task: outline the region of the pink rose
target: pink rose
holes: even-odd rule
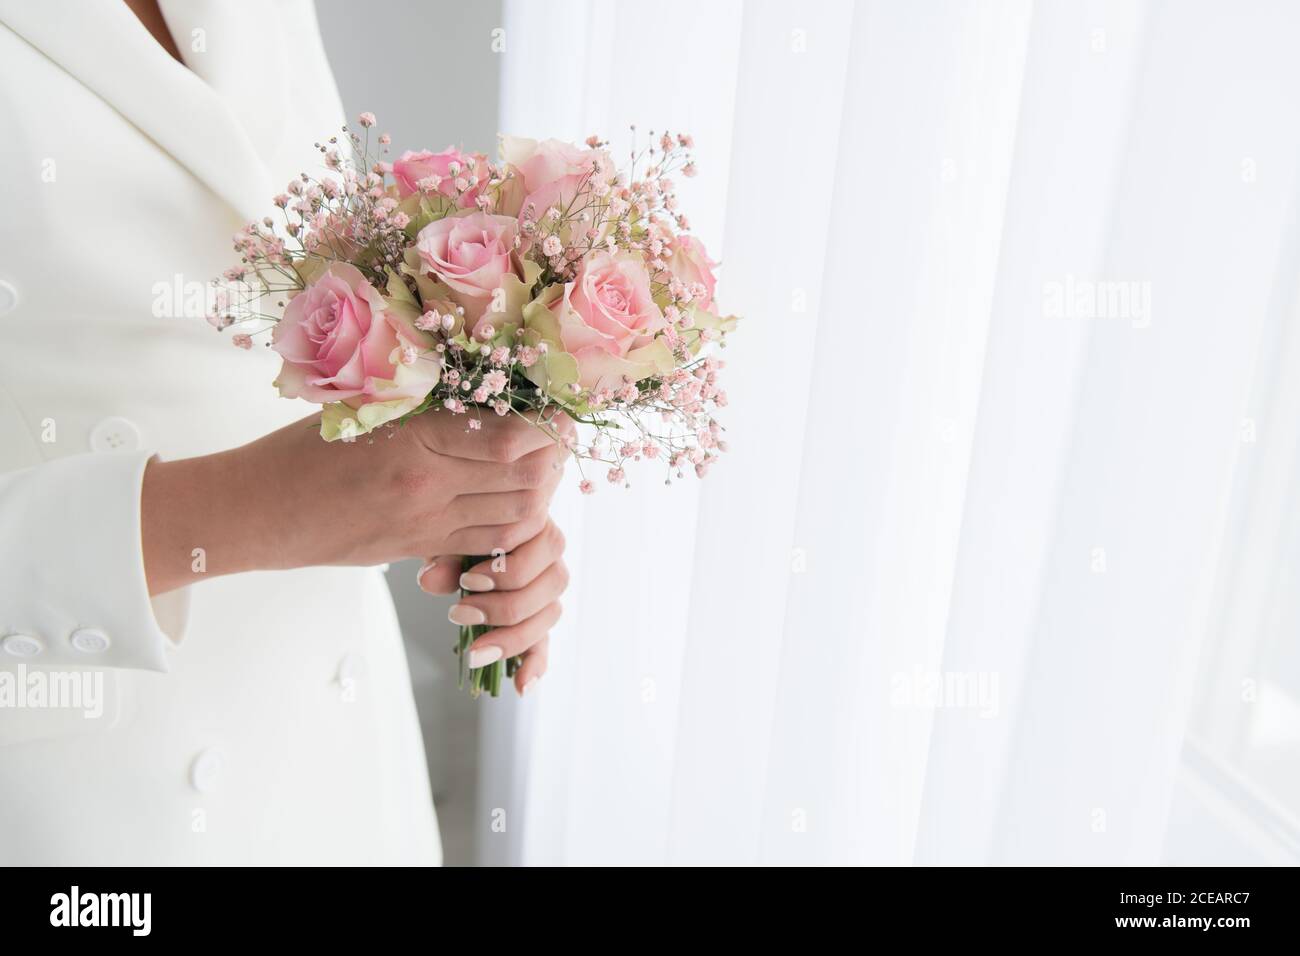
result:
[[[599,168],[611,173],[613,167],[608,153],[604,150],[579,147],[573,144],[553,139],[541,141],[506,136],[503,140],[503,159],[518,171],[527,192],[532,193],[549,184],[565,181],[575,181],[591,175]]]
[[[301,398],[317,403],[345,402],[355,408],[373,402],[423,398],[437,381],[440,365],[432,357],[420,356],[410,363],[411,354],[424,351],[418,335],[387,315],[384,299],[356,267],[335,261],[310,285],[291,299],[273,333],[273,347],[284,359],[276,384],[284,397]],[[396,366],[406,358],[400,377]]]
[[[575,357],[579,366],[579,382],[585,389],[600,386],[618,387],[624,378],[636,380],[637,374],[625,360],[633,350],[649,345],[656,334],[666,326],[665,317],[653,299],[648,274],[640,257],[624,251],[614,254],[602,250],[594,253],[586,260],[575,280],[566,284],[563,295],[551,306],[557,317],[564,349]]]
[[[607,150],[583,148],[555,139],[542,141],[513,137],[502,137],[502,159],[513,168],[521,187],[517,192],[518,209],[508,208],[514,204],[508,201],[502,210],[526,215],[530,202],[533,206],[532,217],[540,219],[551,205],[569,203],[580,189],[598,182],[607,182],[614,174],[614,165]]]
[[[471,334],[492,303],[493,294],[511,274],[522,280],[522,268],[514,249],[518,227],[515,219],[481,212],[452,216],[433,222],[421,229],[416,238],[417,252],[429,271],[447,286],[456,304],[464,308],[467,331]]]
[[[712,269],[718,264],[710,259],[702,243],[695,236],[684,235],[676,238],[671,256],[667,260],[667,264],[674,277],[688,287],[702,286],[705,293],[702,297],[692,299],[691,305],[716,315],[716,305],[713,298],[717,280]]]
[[[473,207],[479,194],[486,185],[489,178],[486,159],[480,155],[465,153],[451,146],[439,153],[427,151],[406,151],[391,166],[400,197],[404,198],[418,192],[424,192],[420,183],[437,177],[435,192],[450,198],[461,194],[457,204],[463,208]],[[475,179],[475,185],[464,190],[458,190],[456,184],[458,177],[464,180]],[[454,162],[459,170],[453,174],[451,167]]]

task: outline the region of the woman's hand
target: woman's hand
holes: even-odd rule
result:
[[[165,592],[195,581],[197,548],[203,551],[202,573],[208,575],[320,565],[373,565],[414,556],[509,552],[538,537],[548,523],[547,511],[567,453],[540,429],[514,415],[483,417],[481,430],[468,429],[469,417],[432,412],[352,442],[323,442],[318,433],[318,417],[295,423],[243,447],[213,455],[170,462],[152,461],[146,469],[142,497],[142,534],[146,575],[152,595]],[[553,425],[565,434],[573,424],[561,416]]]
[[[521,695],[546,672],[550,630],[562,613],[558,598],[568,585],[568,571],[562,559],[564,538],[557,525],[548,520],[540,533],[510,553],[483,561],[461,574],[459,556],[439,556],[420,570],[420,587],[432,593],[449,593],[458,587],[470,592],[449,610],[449,620],[460,625],[490,625],[495,628],[470,644],[468,666],[475,668],[522,654],[524,662],[514,676],[516,688]]]

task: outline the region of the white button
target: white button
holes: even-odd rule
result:
[[[101,653],[109,648],[111,642],[105,633],[95,628],[78,628],[72,632],[69,639],[73,648],[79,652],[89,654]]]
[[[14,285],[6,280],[0,279],[0,315],[6,314],[14,310],[17,306],[19,302],[19,295],[18,291]]]
[[[26,658],[39,654],[43,648],[43,644],[38,638],[25,634],[15,633],[7,636],[0,642],[0,646],[7,653],[13,656]]]
[[[198,753],[191,766],[190,773],[190,782],[195,790],[205,793],[214,790],[224,769],[225,759],[220,750],[211,748]]]
[[[141,434],[139,428],[130,420],[119,417],[110,417],[99,422],[92,430],[90,437],[90,448],[97,452],[138,449],[141,444]]]
[[[338,669],[336,678],[339,684],[345,686],[355,683],[364,671],[365,667],[364,657],[360,654],[355,652],[349,652],[341,659]]]

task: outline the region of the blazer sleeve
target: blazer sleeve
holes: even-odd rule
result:
[[[47,666],[94,666],[166,671],[166,650],[181,639],[188,605],[188,588],[152,601],[146,584],[141,539],[141,490],[144,470],[152,454],[142,451],[77,454],[0,475],[0,660]]]

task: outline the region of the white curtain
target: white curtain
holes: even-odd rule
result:
[[[727,350],[729,452],[706,478],[663,486],[651,468],[586,500],[567,490],[558,503],[575,575],[546,676],[529,702],[486,704],[480,779],[481,861],[533,864],[1158,863],[1163,858],[1199,659],[1233,513],[1228,503],[1257,362],[1294,307],[1300,63],[1292,48],[1300,10],[1285,3],[1009,2],[865,0],[625,3],[507,1],[501,129],[578,140],[597,132],[626,147],[628,125],[694,133],[702,172],[680,191],[696,231],[722,260],[720,300],[745,318]]]

